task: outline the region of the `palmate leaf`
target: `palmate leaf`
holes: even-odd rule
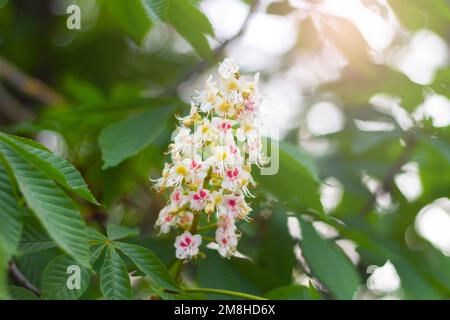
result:
[[[139,235],[139,229],[137,228],[132,228],[119,225],[111,224],[110,223],[107,227],[107,234],[109,239],[112,240],[116,240],[129,237],[135,237]]]
[[[78,264],[72,257],[65,255],[61,255],[50,261],[50,262],[43,271],[41,282],[42,299],[51,300],[75,300],[82,296],[82,295],[89,286],[90,274],[87,268],[78,265]],[[70,266],[75,266],[79,268],[80,274],[80,285],[79,289],[75,288],[69,290],[68,282],[70,282],[69,277],[74,274],[68,271]]]
[[[106,245],[102,245],[95,249],[95,251],[93,251],[90,257],[90,262],[95,268],[95,263],[98,261],[107,245],[105,244]]]
[[[300,218],[300,222],[302,238],[301,243],[302,253],[305,259],[313,273],[323,284],[329,288],[337,299],[352,299],[360,283],[360,278],[355,268],[347,257],[339,249],[336,245],[320,237],[310,222]]]
[[[151,251],[143,247],[137,245],[120,242],[113,243],[118,248],[133,261],[137,268],[147,275],[156,285],[169,290],[180,291],[180,289],[175,282],[171,277],[167,269],[157,256]]]
[[[19,251],[24,254],[34,252],[36,252],[56,247],[57,245],[51,238],[36,218],[32,216],[28,216],[24,218],[24,226],[22,234],[18,247]]]
[[[124,160],[136,154],[152,143],[165,127],[169,116],[175,110],[169,106],[162,106],[143,113],[133,115],[126,119],[112,124],[103,129],[100,135],[99,140],[100,147],[102,151],[102,157],[104,161],[104,169],[118,165]]]
[[[71,199],[57,186],[55,182],[36,169],[28,162],[13,150],[7,143],[0,141],[0,151],[3,156],[12,170],[20,190],[24,197],[28,206],[36,215],[48,233],[58,244],[61,248],[71,255],[80,263],[85,266],[89,266],[88,258],[89,254],[85,224]]]
[[[20,209],[16,198],[14,194],[12,184],[4,165],[0,161],[0,241],[3,243],[4,249],[8,255],[14,252],[19,242],[22,230],[22,223],[20,213]]]
[[[107,251],[105,255],[104,262],[101,271],[101,279],[100,286],[102,293],[104,297],[110,300],[126,300],[131,299],[132,295],[130,280],[127,270],[126,266],[119,254],[116,252],[112,246],[109,246]]]
[[[54,154],[35,141],[17,136],[0,133],[0,139],[9,145],[17,153],[50,178],[54,180],[59,184],[86,200],[96,204],[98,204],[97,200],[95,199],[78,170],[68,161]]]

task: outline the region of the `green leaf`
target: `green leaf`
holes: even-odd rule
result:
[[[110,223],[107,227],[107,231],[108,237],[111,240],[116,240],[128,237],[134,237],[139,236],[139,229],[137,228],[132,228],[119,225],[111,224]]]
[[[108,246],[105,244],[100,246],[92,253],[90,257],[90,261],[91,265],[94,265],[101,256],[103,252],[103,250]]]
[[[267,222],[267,228],[266,233],[261,244],[261,250],[259,260],[259,265],[264,269],[270,270],[277,281],[279,286],[290,284],[292,281],[292,273],[295,262],[294,249],[295,242],[294,239],[290,236],[287,223],[286,209],[279,205],[273,209],[273,211]]]
[[[167,0],[142,0],[142,2],[146,11],[148,15],[153,21],[162,20],[167,20],[169,9],[169,4]]]
[[[318,290],[312,285],[311,281],[310,280],[308,290],[309,288],[309,294],[312,300],[320,300],[321,298],[321,296]]]
[[[42,274],[44,270],[50,262],[53,259],[62,254],[59,249],[55,248],[56,249],[51,249],[42,251],[29,253],[18,257],[17,260],[17,264],[19,269],[23,274],[32,284],[38,288],[40,288],[41,284]]]
[[[291,285],[289,286],[285,286],[276,288],[265,294],[264,296],[269,299],[274,300],[312,300],[313,298],[311,297],[309,288],[304,286],[298,285]]]
[[[326,286],[331,290],[337,299],[351,299],[360,284],[360,279],[358,274],[354,267],[344,254],[335,244],[321,238],[316,231],[310,222],[300,218],[300,222],[302,238],[300,245],[301,245],[303,255],[314,275]]]
[[[396,269],[401,280],[402,289],[405,291],[405,294],[408,299],[430,300],[445,299],[445,296],[441,295],[437,289],[431,285],[429,281],[426,280],[427,274],[427,270],[422,274],[414,265],[411,261],[400,255],[399,255],[392,258],[392,262]]]
[[[86,268],[79,266],[75,260],[71,257],[66,255],[61,255],[50,261],[50,262],[44,270],[42,275],[41,284],[42,298],[48,300],[75,300],[82,296],[82,295],[88,287],[90,280],[90,273]],[[74,280],[77,275],[76,268],[79,268],[79,289],[77,289],[76,279]],[[76,286],[72,289],[68,288],[71,284]],[[74,265],[73,270],[69,268]]]
[[[100,135],[99,140],[100,147],[102,151],[102,157],[104,161],[103,169],[115,166],[124,160],[138,153],[153,142],[161,131],[165,128],[169,115],[175,110],[171,107],[164,106],[142,113],[133,115],[126,119],[112,124],[103,129]]]
[[[200,56],[212,60],[212,51],[206,38],[205,34],[214,35],[213,29],[207,17],[189,0],[168,0],[170,4],[169,14],[168,18],[171,24],[177,31],[181,35],[188,41]]]
[[[120,242],[113,244],[118,248],[133,261],[137,268],[150,277],[153,282],[157,285],[164,288],[176,291],[181,291],[177,285],[171,277],[167,269],[157,256],[151,251],[145,248],[141,247],[137,245]]]
[[[18,202],[14,193],[12,185],[6,169],[0,161],[0,235],[0,239],[8,256],[16,250],[22,231],[22,224]]]
[[[58,245],[83,265],[89,266],[88,258],[89,254],[85,224],[81,218],[80,213],[76,210],[72,201],[54,182],[38,171],[34,167],[12,150],[10,146],[4,142],[0,142],[0,151],[12,169],[20,190],[24,197],[29,207],[36,215],[50,236],[56,241]]]
[[[99,204],[90,191],[83,178],[76,168],[71,163],[47,150],[42,146],[32,140],[12,135],[1,134],[0,139],[4,141],[16,152],[30,163],[36,168],[44,173],[45,175],[54,180],[59,184],[78,195],[86,200],[95,204]]]
[[[34,293],[22,287],[10,285],[9,287],[8,285],[8,290],[12,300],[41,300]]]
[[[28,253],[40,251],[56,247],[57,245],[51,238],[36,218],[32,216],[29,216],[24,219],[24,226],[22,236],[20,240],[18,248],[20,252],[25,254]]]
[[[8,259],[6,251],[4,248],[4,244],[0,240],[0,300],[6,299],[10,298],[7,290],[8,268]]]
[[[196,275],[196,279],[200,286],[210,288],[223,289],[259,295],[263,292],[258,288],[259,284],[255,283],[238,270],[232,265],[233,260],[243,260],[233,258],[230,260],[225,259],[216,252],[210,251],[205,259],[199,260]],[[206,296],[210,299],[237,299],[230,296],[215,294],[209,294]],[[260,278],[259,282],[263,282]]]
[[[292,205],[304,208],[311,208],[320,211],[322,210],[318,189],[319,184],[317,180],[317,173],[314,165],[311,159],[297,147],[288,143],[280,142],[279,148],[273,147],[270,151],[270,155],[279,154],[279,168],[277,173],[273,175],[262,175],[260,170],[256,170],[255,179],[259,182],[260,186],[276,196],[279,200],[284,201]]]
[[[105,255],[103,266],[101,270],[101,280],[100,285],[101,291],[105,298],[112,300],[126,300],[131,299],[132,295],[130,280],[126,266],[122,259],[116,251],[111,247],[109,247]]]
[[[87,227],[87,231],[89,239],[89,241],[101,242],[105,242],[109,239],[96,229],[92,227]]]

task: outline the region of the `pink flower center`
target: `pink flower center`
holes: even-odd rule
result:
[[[223,122],[220,127],[222,128],[220,129],[227,130],[231,128],[231,125],[229,123]]]
[[[228,169],[226,173],[229,178],[236,178],[238,176],[239,172],[239,171],[236,167],[234,170],[230,169],[229,171]]]
[[[200,190],[197,194],[196,192],[193,196],[193,199],[197,201],[204,200],[207,196],[207,195],[206,191],[202,189],[203,190]]]
[[[190,243],[191,245],[192,240],[188,237],[187,237],[184,239],[185,240],[180,242],[180,246],[183,248],[185,248],[189,247]]]
[[[194,169],[199,169],[201,168],[201,164],[197,163],[194,159],[191,164],[191,167]]]
[[[228,203],[231,207],[235,207],[236,205],[236,200],[234,199],[230,199],[228,202]]]

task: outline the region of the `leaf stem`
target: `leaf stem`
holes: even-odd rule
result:
[[[186,292],[192,292],[209,293],[220,294],[238,297],[245,299],[254,300],[268,300],[268,299],[258,296],[250,294],[239,292],[228,290],[223,289],[205,288],[184,288],[182,289]]]

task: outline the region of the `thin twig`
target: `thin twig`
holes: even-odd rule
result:
[[[26,74],[20,70],[15,66],[0,56],[0,78],[4,79],[11,85],[15,87],[20,91],[26,95],[32,97],[43,104],[49,106],[56,105],[64,103],[64,99],[61,95],[41,81]]]
[[[32,292],[38,296],[42,295],[41,294],[40,290],[31,283],[22,273],[17,266],[13,260],[10,260],[9,265],[9,270],[12,277],[18,285]]]
[[[372,194],[365,206],[361,209],[360,214],[365,216],[375,208],[377,195],[383,192],[388,192],[391,190],[395,177],[401,170],[403,166],[410,158],[416,144],[416,139],[413,133],[407,133],[404,138],[405,143],[405,147],[402,152],[399,156],[396,161],[386,174],[382,182],[378,187]]]
[[[266,298],[250,294],[239,292],[228,290],[223,289],[207,288],[184,288],[184,291],[188,293],[190,292],[195,293],[197,292],[202,293],[208,293],[225,295],[238,297],[243,299],[256,300],[269,300]]]
[[[161,96],[166,96],[173,95],[181,84],[185,82],[206,69],[210,65],[210,61],[203,59],[196,64],[181,76],[175,83],[164,90]],[[241,36],[246,30],[251,17],[257,8],[260,0],[254,0],[251,4],[248,13],[241,26],[239,30],[235,35],[230,38],[226,40],[219,46],[213,50],[213,57],[218,58],[223,52],[229,44],[233,42]]]

